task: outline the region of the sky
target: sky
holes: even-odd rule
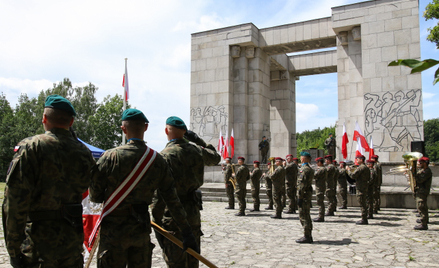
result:
[[[128,58],[130,96],[129,103],[144,112],[150,123],[144,138],[153,149],[161,150],[167,142],[164,132],[165,119],[172,115],[180,116],[189,126],[190,96],[190,82],[191,34],[197,32],[252,22],[258,29],[331,16],[331,7],[360,2],[352,0],[322,0],[306,1],[224,0],[220,1],[206,0],[165,0],[161,1],[129,0],[123,2],[111,0],[26,0],[0,1],[0,74],[0,90],[14,108],[21,93],[35,98],[41,90],[49,88],[68,77],[75,86],[84,86],[91,82],[99,88],[97,93],[98,103],[107,95],[123,94],[122,79],[125,67],[125,58]],[[303,76],[296,84],[297,119],[296,128],[298,132],[334,125],[338,118],[337,99],[337,74],[327,74],[315,76]],[[435,68],[422,73],[423,90],[424,120],[439,117],[436,107],[439,103],[438,87],[432,85]],[[436,25],[437,21],[425,21],[421,15],[429,1],[420,0],[421,49],[422,59],[439,57],[435,45],[425,40],[428,28]]]

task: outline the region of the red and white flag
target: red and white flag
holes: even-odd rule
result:
[[[220,130],[218,145],[217,149],[220,155],[222,156],[224,148],[224,139],[222,135],[222,131]]]
[[[364,155],[364,149],[361,145],[360,138],[357,138],[357,145],[356,152],[355,156],[358,157],[356,156]],[[358,164],[357,159],[356,157],[354,163],[357,165]]]
[[[228,152],[228,144],[229,146],[228,135],[226,131],[226,136],[224,144],[224,148],[222,156],[224,160],[225,159],[228,157],[229,157]]]
[[[345,123],[343,123],[343,128],[342,145],[342,154],[344,159],[348,158],[347,157],[347,143],[349,143],[348,137],[346,131]]]
[[[369,158],[370,161],[372,159],[370,158],[374,155],[374,151],[373,144],[372,136],[371,134],[370,143]]]
[[[129,92],[128,77],[127,66],[127,62],[125,62],[125,74],[123,76],[123,81],[122,85],[124,88],[124,100],[127,101],[128,101],[129,96]]]
[[[233,127],[232,129],[230,141],[231,151],[231,158],[233,158],[234,154],[234,147],[235,149],[234,142],[234,136]]]
[[[362,150],[363,154],[362,152],[363,155],[365,150],[366,151],[368,152],[369,150],[370,149],[365,137],[363,134],[359,125],[357,121],[356,124],[354,132],[353,139],[357,141],[357,143],[361,143]]]
[[[94,244],[95,239],[97,234],[91,239],[93,242],[90,246],[89,243],[90,237],[93,231],[100,216],[102,209],[102,204],[96,203],[90,201],[88,189],[83,195],[82,199],[83,213],[83,218],[84,240],[83,246],[84,250],[84,263],[86,263],[90,255],[91,250]]]

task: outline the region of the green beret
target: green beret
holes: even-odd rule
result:
[[[49,95],[46,99],[45,101],[44,108],[52,108],[66,111],[74,116],[76,116],[76,112],[69,100],[61,96],[57,95]]]
[[[307,152],[303,151],[299,154],[302,156],[303,156],[311,158],[311,155]]]
[[[175,127],[179,129],[183,129],[187,131],[187,128],[184,122],[181,118],[174,116],[170,116],[166,121],[166,125],[174,126]]]
[[[331,133],[329,133],[328,136],[333,134]]]
[[[149,123],[148,119],[145,116],[140,110],[131,108],[125,110],[122,115],[122,121],[136,120],[143,121],[147,123]]]

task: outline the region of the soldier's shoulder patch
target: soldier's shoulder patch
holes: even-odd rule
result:
[[[21,146],[18,145],[14,147],[14,152],[17,152],[19,150]]]

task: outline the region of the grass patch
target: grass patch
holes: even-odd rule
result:
[[[415,261],[415,258],[411,256],[409,256],[409,261]]]

